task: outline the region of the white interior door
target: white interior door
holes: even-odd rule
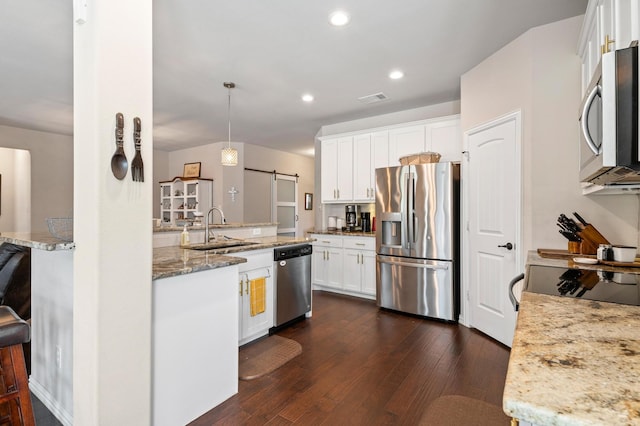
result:
[[[509,301],[507,284],[522,268],[519,262],[521,188],[520,133],[520,113],[518,112],[471,130],[468,134],[468,149],[469,153],[467,193],[469,198],[468,215],[469,257],[469,281],[470,325],[506,345],[511,346],[514,332],[516,315]]]

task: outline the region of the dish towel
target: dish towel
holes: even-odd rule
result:
[[[250,281],[250,298],[251,304],[250,315],[255,316],[261,313],[265,312],[266,298],[266,280],[265,276],[260,278],[257,278]]]

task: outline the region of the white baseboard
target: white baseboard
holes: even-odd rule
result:
[[[73,415],[62,408],[59,404],[45,388],[36,381],[30,378],[29,385],[29,389],[62,424],[66,426],[73,426]]]

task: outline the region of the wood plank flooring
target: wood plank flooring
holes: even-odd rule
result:
[[[313,317],[283,330],[277,334],[298,341],[303,347],[302,354],[271,374],[252,381],[240,381],[238,394],[191,423],[195,426],[220,424],[275,425],[380,425],[384,424],[403,425],[416,424],[429,403],[441,395],[454,394],[472,397],[501,406],[502,395],[509,354],[508,348],[476,331],[458,325],[429,320],[378,309],[374,302],[320,291],[313,291]]]

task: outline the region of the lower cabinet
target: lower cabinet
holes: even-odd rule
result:
[[[371,237],[329,236],[322,234],[315,234],[311,236],[316,239],[313,250],[312,277],[314,287],[345,294],[374,299],[376,294],[376,266],[375,239]]]
[[[343,259],[342,237],[329,236],[317,234],[313,236],[317,240],[313,243],[312,262],[312,284],[334,289],[342,289],[342,283]]]
[[[239,346],[268,334],[269,330],[274,324],[274,304],[273,257],[273,251],[269,250],[258,254],[239,253],[233,255],[247,258],[247,263],[239,264],[238,289],[239,319]]]

